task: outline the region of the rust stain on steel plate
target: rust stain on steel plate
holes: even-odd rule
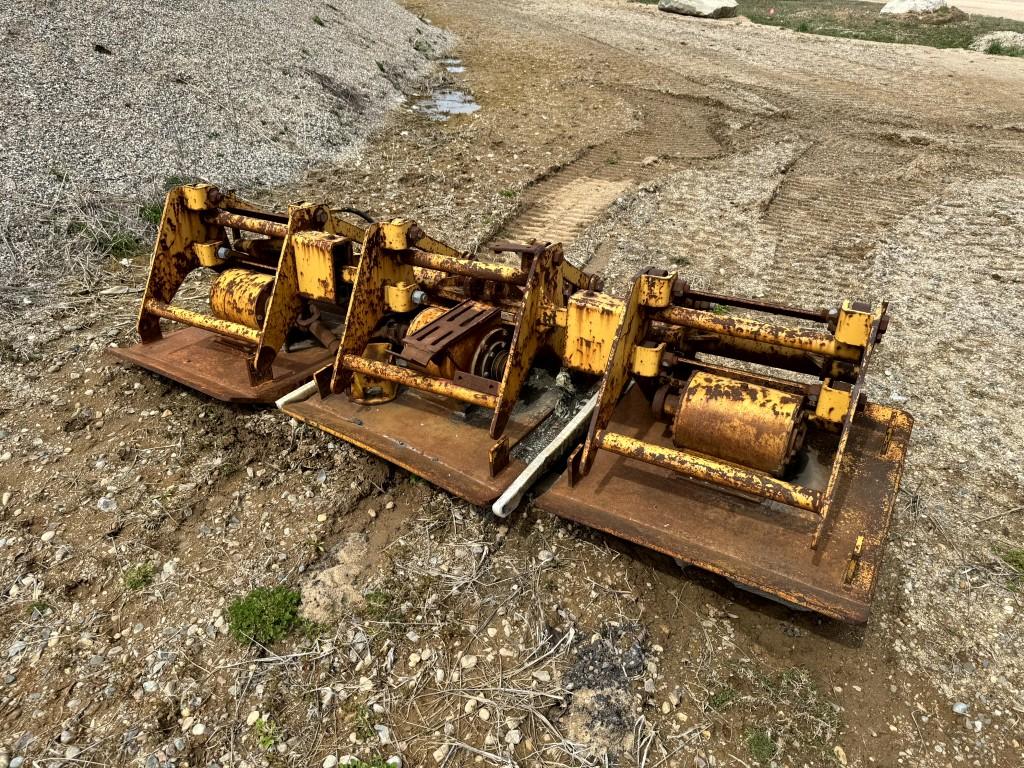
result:
[[[226,339],[215,333],[196,328],[185,328],[167,334],[156,342],[108,350],[112,356],[147,369],[222,401],[240,403],[270,403],[312,379],[314,372],[330,363],[333,357],[331,351],[318,346],[294,352],[281,352],[275,359],[273,366],[274,379],[254,387],[250,385],[246,362],[252,348]]]
[[[855,418],[837,492],[834,523],[817,551],[809,546],[818,519],[815,515],[680,478],[670,471],[600,450],[590,473],[571,489],[565,473],[535,502],[544,510],[688,562],[746,586],[831,617],[853,623],[867,622],[912,425],[912,418],[904,412],[871,403]],[[668,443],[666,425],[654,422],[647,402],[635,389],[624,397],[608,429],[660,444]],[[850,584],[845,583],[850,558],[859,536],[865,536],[859,565]]]
[[[445,398],[407,389],[389,404],[364,406],[351,402],[345,394],[335,394],[322,399],[318,397],[284,406],[285,413],[315,426],[405,469],[474,504],[484,506],[493,503],[524,469],[524,462],[514,458],[492,479],[490,471],[489,453],[495,442],[488,435],[489,412],[481,409],[468,422],[462,415],[464,407]],[[552,390],[546,390],[535,397],[524,399],[513,413],[505,433],[511,447],[522,440],[552,412],[558,396]]]

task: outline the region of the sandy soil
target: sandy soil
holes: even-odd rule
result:
[[[353,161],[264,193],[272,199],[318,198],[409,216],[464,248],[501,236],[558,231],[577,261],[601,270],[618,289],[643,264],[669,265],[710,286],[806,304],[828,304],[842,297],[892,300],[893,319],[869,388],[872,397],[913,411],[918,424],[872,623],[863,629],[844,627],[764,601],[702,572],[527,510],[505,526],[383,464],[272,412],[228,408],[103,358],[105,345],[130,342],[134,294],[76,295],[28,309],[4,334],[0,456],[4,671],[0,719],[6,755],[92,760],[108,765],[314,765],[347,754],[414,765],[755,765],[1014,766],[1022,762],[1022,599],[998,551],[1024,542],[1021,380],[1024,220],[1024,61],[978,54],[820,38],[739,22],[701,22],[619,2],[507,2],[414,0],[409,7],[456,34],[466,71],[449,79],[476,95],[481,111],[440,124],[406,110]],[[278,583],[301,587],[320,627],[266,649],[241,647],[227,632],[225,606],[253,587]],[[138,286],[141,265],[115,266],[110,284]],[[155,568],[149,584],[131,589],[124,580],[141,563]]]

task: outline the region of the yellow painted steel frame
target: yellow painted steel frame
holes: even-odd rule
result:
[[[285,341],[289,330],[293,327],[299,316],[302,308],[295,254],[295,238],[297,234],[327,223],[330,215],[325,205],[304,205],[289,207],[287,231],[278,263],[273,291],[267,307],[266,315],[255,354],[249,360],[248,368],[251,382],[255,384],[272,378],[272,363]]]
[[[597,451],[603,449],[678,472],[687,477],[755,495],[816,513],[820,517],[811,543],[816,548],[825,528],[864,378],[866,365],[876,342],[885,305],[875,312],[856,308],[847,301],[840,310],[838,328],[843,329],[843,341],[828,333],[792,331],[760,322],[716,317],[710,312],[670,306],[675,274],[664,277],[641,273],[634,282],[629,296],[622,306],[608,305],[620,316],[606,361],[597,402],[585,440],[570,456],[568,474],[570,485],[574,485],[591,470]],[[634,375],[650,375],[653,365],[643,365],[642,344],[653,319],[707,332],[731,335],[760,344],[774,344],[856,361],[857,380],[847,398],[834,397],[831,390],[825,390],[831,406],[846,405],[841,414],[831,410],[826,420],[843,424],[827,487],[823,492],[780,480],[764,472],[697,453],[649,443],[606,431],[618,402]],[[579,331],[568,330],[567,337],[573,339]],[[571,299],[567,318],[574,318]],[[577,321],[592,313],[584,312]]]
[[[633,374],[634,351],[643,340],[649,327],[651,308],[662,309],[671,301],[671,291],[676,275],[664,276],[641,274],[634,281],[629,296],[619,310],[619,320],[605,365],[597,402],[584,444],[574,452],[570,460],[570,477],[574,479],[590,471],[600,445],[601,437],[611,418],[620,397],[623,393]]]
[[[547,247],[532,260],[521,308],[517,318],[489,432],[490,436],[496,440],[502,435],[532,367],[533,361],[539,349],[547,345],[549,337],[555,326],[553,319],[554,312],[564,306],[561,277],[564,260],[561,243]]]
[[[324,205],[290,206],[286,226],[266,217],[268,213],[210,185],[175,187],[167,196],[137,326],[142,343],[149,343],[161,338],[160,317],[196,327],[255,346],[254,354],[247,361],[250,383],[254,386],[272,378],[272,363],[301,312],[302,297],[336,300],[336,285],[326,283],[325,274],[335,275],[330,252],[324,262],[311,261],[307,268],[307,285],[300,285],[296,256],[297,246],[305,245],[305,253],[324,254],[324,237],[329,249],[344,239],[316,231],[317,239],[300,240],[303,234],[319,229],[353,229],[352,234],[362,234],[362,230],[332,216]],[[234,321],[174,306],[171,302],[189,273],[198,268],[211,265],[210,255],[222,244],[226,244],[225,229],[227,225],[250,226],[256,231],[283,232],[283,244],[274,271],[273,286],[260,326]],[[213,263],[232,266],[230,259]],[[226,213],[227,209],[242,213]]]
[[[533,260],[529,272],[496,264],[424,252],[409,246],[426,241],[431,242],[412,221],[398,221],[372,225],[367,232],[350,300],[346,324],[327,393],[340,393],[348,387],[356,373],[449,397],[493,410],[490,434],[495,440],[502,435],[528,376],[537,351],[546,344],[553,327],[552,312],[564,304],[561,281],[563,258],[560,244],[548,246]],[[405,297],[409,291],[395,289],[415,286],[417,277],[414,267],[516,284],[525,284],[507,359],[496,395],[459,386],[445,377],[427,375],[378,360],[369,360],[363,355],[373,333],[387,311],[406,311],[411,308],[402,299],[399,306],[392,306],[391,299]],[[322,383],[327,376],[320,375],[317,380]]]

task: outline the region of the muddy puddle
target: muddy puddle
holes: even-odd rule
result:
[[[480,106],[469,92],[463,89],[456,87],[450,82],[430,92],[432,93],[415,101],[412,106],[413,110],[419,112],[432,120],[443,121],[453,116],[471,114],[479,110]],[[467,70],[459,58],[447,58],[439,61],[449,74],[462,74]]]

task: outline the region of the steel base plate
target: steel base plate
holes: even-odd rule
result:
[[[491,412],[478,408],[470,409],[468,419],[465,406],[449,399],[405,388],[393,402],[376,405],[361,405],[351,402],[345,394],[332,395],[322,399],[318,396],[283,406],[284,412],[297,419],[306,422],[399,466],[476,505],[491,505],[525,468],[524,462],[512,456],[508,465],[494,477],[490,476],[488,452],[495,442],[488,434]],[[558,399],[557,391],[546,390],[523,395],[505,430],[511,449],[551,414]]]
[[[565,472],[535,503],[543,510],[653,549],[721,575],[737,583],[807,609],[851,623],[866,623],[886,540],[913,422],[908,413],[871,403],[855,417],[833,509],[818,549],[810,548],[818,517],[811,513],[741,495],[679,477],[673,472],[600,450],[590,473],[571,489]],[[620,403],[608,431],[670,446],[665,424],[654,421],[645,398],[634,388]],[[858,536],[864,536],[861,559],[849,583],[845,580]]]
[[[119,359],[140,366],[219,400],[237,403],[270,403],[312,379],[315,371],[331,363],[334,357],[329,350],[318,346],[297,351],[279,353],[273,363],[274,379],[254,387],[250,385],[247,364],[251,349],[206,330],[189,327],[168,333],[158,341],[124,348],[111,348],[108,353]]]

